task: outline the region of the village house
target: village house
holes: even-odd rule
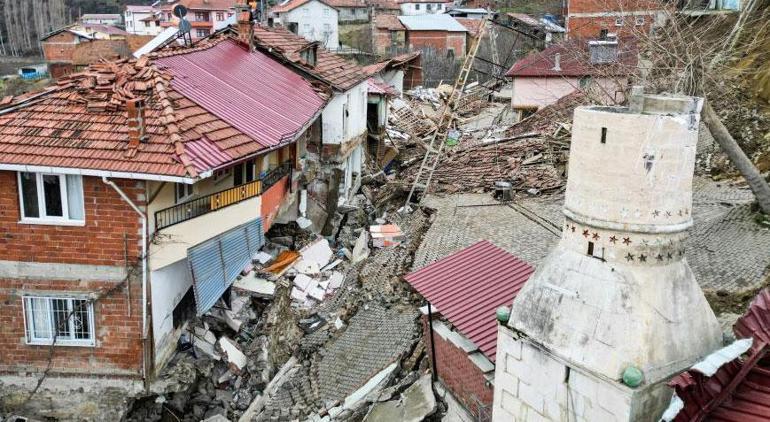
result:
[[[396,53],[406,47],[406,29],[399,19],[398,15],[384,14],[376,14],[373,19],[372,26],[372,38],[373,52],[379,56],[388,56]]]
[[[422,0],[397,0],[401,11],[401,15],[408,16],[435,14],[444,14],[454,3],[450,1]]]
[[[600,32],[609,33],[614,33],[621,37],[649,32],[654,27],[663,25],[665,20],[665,7],[659,0],[567,0],[566,5],[566,11],[565,24],[568,38],[588,38],[597,36]]]
[[[638,56],[636,43],[630,40],[619,40],[615,38],[608,38],[604,40],[570,40],[551,45],[543,51],[532,53],[516,62],[506,74],[512,81],[511,106],[521,119],[550,104],[578,90],[588,93],[599,102],[607,104],[620,104],[624,99],[623,93],[627,88],[629,76],[636,71]]]
[[[0,321],[0,378],[7,389],[26,374],[83,378],[82,382],[66,384],[84,386],[94,377],[121,381],[127,388],[148,380],[172,355],[187,319],[208,312],[264,243],[264,234],[283,213],[296,213],[299,180],[307,155],[306,149],[321,132],[313,131],[329,99],[329,89],[312,84],[290,66],[261,51],[250,52],[246,42],[227,35],[201,41],[195,47],[167,49],[137,60],[95,64],[39,93],[4,100],[0,112],[0,179],[2,208],[0,222],[4,235],[0,252]],[[336,112],[337,121],[343,120],[341,109]]]
[[[338,10],[338,24],[352,24],[369,22],[370,18],[369,13],[369,6],[365,0],[327,0],[327,3]]]
[[[380,14],[384,14],[399,15],[401,11],[400,7],[396,0],[367,0],[367,4],[373,11],[373,13]]]
[[[131,52],[127,40],[129,34],[117,27],[100,24],[72,24],[51,32],[40,39],[44,57],[49,67],[49,72],[53,78],[58,78],[78,70],[85,66],[101,59],[110,60],[128,57]]]
[[[122,18],[120,14],[82,14],[79,20],[82,24],[100,25],[122,25]]]
[[[235,23],[235,6],[243,2],[236,0],[179,0],[170,2],[162,2],[159,8],[160,12],[160,24],[162,28],[174,27],[179,27],[179,19],[173,15],[174,6],[181,5],[187,7],[187,14],[184,19],[191,23],[191,30],[190,35],[193,40],[204,38],[217,31]]]
[[[321,47],[318,42],[311,42],[280,27],[273,28],[257,25],[254,29],[256,48],[286,62],[301,74],[326,86],[333,92],[322,113],[321,122],[314,130],[319,130],[320,137],[314,137],[307,147],[310,161],[319,164],[316,169],[310,169],[307,184],[310,217],[315,224],[324,219],[333,217],[336,206],[349,202],[361,181],[367,131],[366,122],[368,91],[367,75],[361,67],[341,56]],[[249,30],[239,23],[239,33]]]
[[[318,41],[325,49],[336,50],[339,46],[339,35],[338,22],[341,11],[325,0],[288,0],[270,9],[270,15],[274,24],[279,24],[291,32],[300,36],[309,41]]]
[[[553,18],[543,17],[538,19],[532,16],[521,13],[507,13],[498,17],[498,21],[503,23],[508,27],[515,30],[516,32],[526,34],[534,38],[541,39],[546,46],[554,42],[558,42],[563,41],[566,29],[556,23]]]
[[[150,5],[127,5],[124,12],[125,29],[129,34],[144,35],[158,35],[163,29],[160,23],[160,10]]]
[[[449,11],[446,13],[455,18],[481,19],[490,13],[486,9],[482,8],[458,8],[449,9]]]
[[[452,57],[456,59],[461,59],[465,57],[467,45],[471,44],[467,41],[468,31],[466,27],[447,14],[440,14],[436,15],[406,16],[399,16],[399,20],[406,30],[405,42],[409,49],[432,48],[446,53],[448,57]]]

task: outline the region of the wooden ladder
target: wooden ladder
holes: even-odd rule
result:
[[[438,165],[445,146],[449,130],[456,117],[455,112],[459,100],[462,95],[467,79],[472,68],[482,40],[490,23],[491,13],[486,15],[480,26],[479,32],[469,52],[466,56],[461,69],[457,77],[451,93],[444,106],[436,129],[430,140],[420,167],[411,188],[405,204],[402,210],[410,213],[415,207],[419,206],[428,190],[434,173]],[[420,200],[416,200],[418,192]]]

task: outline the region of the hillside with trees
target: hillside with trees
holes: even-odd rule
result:
[[[51,31],[76,20],[81,14],[90,13],[121,13],[125,4],[150,4],[152,0],[0,0],[0,8],[3,12],[0,16],[0,55],[18,56],[39,54],[40,50],[39,38]]]

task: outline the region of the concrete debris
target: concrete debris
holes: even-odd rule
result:
[[[268,253],[261,251],[260,250],[252,259],[262,265],[264,265],[269,262],[275,258],[274,256]]]
[[[362,231],[355,243],[352,253],[351,263],[356,264],[364,260],[369,257],[370,251],[368,244],[368,235],[366,231]]]
[[[369,230],[372,236],[372,243],[374,247],[381,248],[395,246],[399,245],[404,239],[404,234],[398,226],[394,224],[389,224],[385,225],[374,225],[369,227]]]
[[[235,343],[230,339],[226,337],[221,337],[218,342],[218,344],[222,350],[226,359],[230,365],[230,369],[237,373],[239,373],[247,364],[247,357],[243,354]]]
[[[406,389],[399,399],[375,404],[371,409],[369,413],[364,420],[366,422],[387,422],[391,421],[414,422],[420,422],[437,411],[437,402],[433,392],[431,374],[425,374],[416,382]]]
[[[234,288],[249,292],[257,297],[265,298],[268,299],[273,297],[275,293],[276,287],[275,283],[255,276],[251,277],[244,277],[235,281],[233,285]]]
[[[296,219],[296,222],[301,229],[306,229],[310,228],[313,224],[311,220],[305,217],[300,217]]]

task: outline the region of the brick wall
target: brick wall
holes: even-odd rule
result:
[[[440,50],[446,50],[450,48],[454,49],[455,57],[459,58],[464,56],[466,52],[466,32],[458,33],[443,31],[409,31],[407,34],[407,42],[411,49],[418,49],[424,47],[429,47]]]
[[[141,279],[135,278],[131,283],[131,300],[132,314],[128,316],[128,302],[126,289],[122,288],[94,303],[94,329],[96,337],[96,347],[55,346],[51,373],[79,373],[93,375],[140,376],[142,351],[141,338]],[[33,372],[45,369],[51,348],[44,345],[27,345],[26,341],[22,294],[26,293],[43,292],[52,296],[59,292],[95,293],[110,290],[117,282],[85,282],[81,281],[0,279],[0,373]]]
[[[136,260],[141,250],[141,221],[135,211],[109,186],[96,177],[83,177],[85,212],[85,226],[67,226],[20,224],[20,208],[18,194],[18,178],[15,172],[1,171],[0,179],[0,260],[31,262],[37,262],[124,266],[124,232],[128,238],[128,252],[129,260]],[[144,182],[115,179],[116,184],[139,205],[144,198]]]
[[[491,408],[493,400],[493,387],[487,385],[483,372],[469,358],[467,353],[439,335],[434,333],[433,339],[436,349],[436,357],[438,377],[457,400],[463,404],[472,414],[479,415],[478,402],[482,403],[487,409]],[[428,356],[432,362],[433,357],[431,347],[430,329],[427,315],[422,315],[422,321]]]
[[[73,53],[77,44],[75,44],[75,35],[66,31],[53,36],[41,43],[46,61],[51,62],[71,62]]]
[[[567,8],[570,14],[575,13],[591,13],[617,11],[622,11],[627,12],[645,10],[659,10],[663,8],[662,3],[656,0],[569,0]]]
[[[566,28],[570,37],[587,39],[592,38],[596,38],[600,35],[600,30],[605,29],[610,33],[618,34],[621,37],[636,35],[649,32],[654,20],[654,15],[645,15],[643,25],[635,25],[635,16],[618,16],[617,18],[623,18],[623,26],[616,26],[616,18],[615,16],[593,17],[578,17],[572,16],[568,18]]]
[[[287,176],[281,179],[261,195],[261,214],[263,222],[263,228],[266,233],[271,226],[275,218],[278,214],[283,203],[289,191],[289,177]]]
[[[96,177],[83,177],[85,213],[85,226],[66,226],[19,224],[20,212],[16,172],[2,171],[0,177],[0,260],[42,263],[92,265],[125,268],[124,252],[127,252],[129,263],[138,263],[141,247],[141,221],[133,209],[109,186]],[[141,368],[141,278],[138,274],[131,283],[131,316],[128,311],[128,291],[123,286],[94,304],[96,347],[55,346],[52,372],[85,372],[90,374],[137,375]],[[45,367],[50,347],[26,345],[22,294],[42,292],[51,297],[63,292],[95,296],[118,285],[118,280],[79,280],[72,276],[60,279],[0,278],[0,372],[41,369]],[[141,207],[144,198],[144,182],[115,179],[116,184]],[[124,233],[127,239],[127,250],[124,246]]]

